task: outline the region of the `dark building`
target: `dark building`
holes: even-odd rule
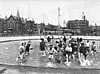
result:
[[[37,34],[42,34],[43,35],[45,31],[45,23],[39,23],[41,24],[36,23],[36,30]]]
[[[83,18],[83,20],[72,20],[68,21],[67,26],[67,28],[72,30],[72,32],[76,33],[74,34],[86,35],[87,31],[89,27],[89,21],[85,19],[85,15]]]
[[[1,36],[3,32],[3,28],[4,20],[2,19],[0,19],[0,36]]]
[[[21,34],[22,30],[21,32],[21,26],[22,24],[20,19],[16,16],[11,15],[9,18],[4,20],[3,29],[3,33],[9,35],[17,35]]]
[[[47,26],[46,24],[45,30],[57,30],[58,28],[58,26],[50,24],[48,24]]]
[[[30,35],[34,34],[34,30],[35,22],[31,20],[23,19],[25,18],[21,17],[20,18],[19,11],[17,11],[17,16],[10,15],[10,17],[5,19],[4,18],[3,25],[3,31],[2,29],[3,33],[2,31],[3,35]]]
[[[91,29],[92,34],[90,35],[96,36],[100,36],[100,26],[94,25],[96,26],[91,26],[91,28],[92,30]]]
[[[33,35],[34,33],[34,31],[35,21],[28,20],[25,22],[25,26],[24,27],[26,32],[25,33],[29,35]]]
[[[46,24],[45,30],[45,34],[57,34],[61,32],[58,32],[58,26],[56,25],[48,24],[47,26]]]

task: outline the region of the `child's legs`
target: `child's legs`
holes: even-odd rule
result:
[[[66,54],[66,60],[68,63],[68,54]]]
[[[84,56],[85,61],[87,58],[87,54],[83,54]]]
[[[50,62],[53,62],[53,57],[54,59],[53,55],[49,55],[48,59],[49,59]]]

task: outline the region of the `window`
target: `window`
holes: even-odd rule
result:
[[[7,24],[4,24],[4,28],[5,30],[7,26],[5,25]]]

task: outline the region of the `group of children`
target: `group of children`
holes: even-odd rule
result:
[[[95,58],[96,50],[96,45],[94,41],[93,40],[92,45],[89,41],[88,39],[86,43],[84,42],[83,42],[82,38],[78,38],[76,39],[71,36],[67,39],[66,36],[56,39],[55,40],[53,36],[49,36],[48,35],[47,40],[43,38],[41,38],[40,47],[42,57],[43,56],[48,56],[49,62],[53,64],[54,62],[63,63],[67,65],[68,65],[72,64],[70,63],[74,61],[71,60],[75,60],[77,59],[80,64],[83,65],[84,61],[87,61],[87,56],[90,55],[94,56]],[[90,65],[89,59],[87,65]]]
[[[88,39],[87,42],[85,42],[81,39],[83,38],[72,38],[72,36],[71,36],[68,38],[66,38],[66,36],[60,38],[56,38],[56,39],[52,36],[48,35],[47,37],[43,38],[41,38],[41,40],[39,48],[41,52],[41,56],[47,56],[49,61],[49,63],[53,65],[54,62],[59,63],[63,63],[67,65],[70,65],[73,61],[74,60],[79,60],[77,61],[81,64],[79,65],[84,65],[84,62],[88,61],[87,62],[87,64],[85,62],[85,66],[86,65],[90,65],[90,63],[87,57],[89,56],[87,55],[90,55],[94,57],[95,59],[96,51],[97,47],[95,42],[93,40],[92,44]],[[21,63],[22,65],[25,60],[26,60],[26,56],[28,56],[31,48],[31,41],[26,42],[28,43],[24,42],[22,42],[19,48],[19,56],[20,57],[16,58],[16,61]]]
[[[24,42],[23,41],[19,47],[19,55],[17,59],[16,57],[16,61],[21,63],[22,65],[25,60],[26,60],[26,56],[30,55],[29,54],[30,49],[33,49],[29,46],[31,46],[31,41],[26,42],[28,43]]]

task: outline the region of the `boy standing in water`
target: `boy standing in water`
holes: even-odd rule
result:
[[[85,65],[83,66],[89,65],[89,62],[87,58],[88,53],[88,49],[87,48],[84,44],[85,43],[81,43],[80,50],[80,61],[81,65]],[[84,57],[82,59],[82,54]],[[88,62],[87,63],[87,61],[88,61]]]
[[[44,56],[45,56],[45,48],[46,46],[43,38],[42,40],[41,38],[42,42],[40,42],[40,47],[41,55]]]
[[[66,39],[67,41],[66,37],[65,35],[63,39],[64,43],[66,43]]]
[[[28,44],[26,45],[25,54],[29,55],[30,45],[31,47],[31,41],[28,41]]]
[[[65,50],[66,54],[66,62],[64,63],[68,64],[69,63],[72,51],[71,43],[70,45],[69,43]]]
[[[89,53],[90,50],[90,43],[88,39],[86,45],[86,46],[88,50]]]
[[[96,50],[96,46],[95,42],[92,42],[92,47],[91,52],[92,50],[92,54],[95,58]]]

